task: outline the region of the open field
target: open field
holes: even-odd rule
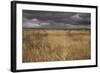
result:
[[[23,42],[22,46],[23,44],[22,55],[22,60],[24,63],[27,62],[36,62],[53,61],[58,61],[75,60],[81,60],[90,59],[91,55],[91,48],[90,41],[91,43],[90,38],[91,40],[90,35],[90,30],[82,29],[76,30],[78,29],[73,30],[75,29],[58,30],[54,30],[40,29],[36,30],[38,29],[23,29]]]

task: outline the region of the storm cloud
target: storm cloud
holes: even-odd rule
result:
[[[46,11],[41,11],[27,10],[23,10],[23,20],[22,18],[23,22],[23,25],[22,23],[24,29],[25,28],[90,28],[91,22],[91,14],[90,13],[86,13],[72,12],[60,12]]]

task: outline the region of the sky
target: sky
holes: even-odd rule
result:
[[[61,12],[47,11],[42,11],[28,10],[23,10],[23,15],[22,19],[23,25],[22,23],[23,28],[69,28],[73,29],[84,28],[90,29],[91,21],[91,14],[90,13],[86,13],[72,12]]]

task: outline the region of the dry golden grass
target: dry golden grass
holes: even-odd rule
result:
[[[90,59],[91,55],[90,38],[90,30],[84,30],[86,29],[82,30],[84,29],[76,30],[73,29],[69,30],[49,30],[43,29],[45,30],[40,29],[36,30],[38,29],[23,29],[23,40],[22,59],[23,62],[36,62],[53,61],[57,61],[74,60],[79,60]]]

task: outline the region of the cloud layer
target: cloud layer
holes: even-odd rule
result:
[[[91,20],[90,21],[91,17],[91,14],[89,13],[83,13],[69,12],[58,12],[44,11],[37,11],[27,10],[23,10],[23,28],[88,28],[89,29],[90,28]]]

